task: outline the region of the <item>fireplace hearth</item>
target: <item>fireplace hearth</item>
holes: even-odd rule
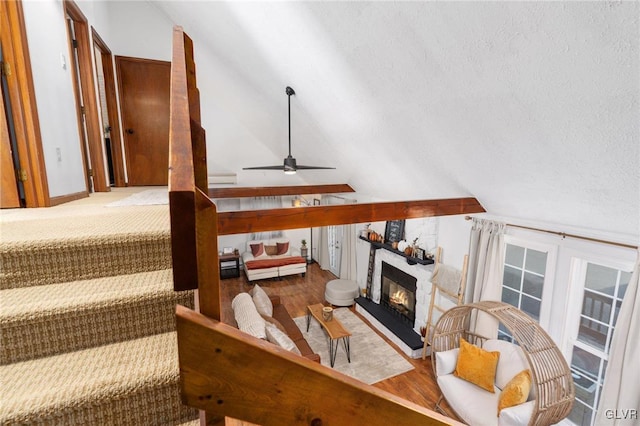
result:
[[[417,280],[416,278],[385,262],[382,262],[381,287],[382,291],[381,298],[381,306],[393,314],[397,316],[404,322],[413,327],[415,320],[416,296]]]

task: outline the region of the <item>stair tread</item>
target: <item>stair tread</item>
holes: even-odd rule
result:
[[[3,384],[3,388],[12,390],[3,394],[3,408],[0,415],[0,424],[9,419],[24,418],[41,410],[49,412],[65,408],[99,403],[102,399],[121,398],[130,393],[138,392],[141,388],[177,384],[179,380],[179,374],[177,344],[177,332],[170,332],[49,357],[0,366],[0,379]]]
[[[120,207],[115,208],[105,207],[88,211],[79,209],[76,216],[68,210],[62,216],[45,218],[35,217],[24,220],[2,220],[2,234],[0,240],[0,251],[6,247],[15,247],[19,245],[56,243],[56,245],[71,241],[80,243],[84,239],[122,238],[123,235],[160,234],[169,233],[170,229],[169,209],[167,205]]]
[[[171,269],[160,270],[108,277],[60,283],[39,286],[0,290],[0,322],[25,320],[49,315],[53,311],[59,313],[67,311],[77,311],[80,306],[86,309],[92,309],[106,304],[129,303],[143,297],[148,298],[157,295],[173,294],[173,278]]]

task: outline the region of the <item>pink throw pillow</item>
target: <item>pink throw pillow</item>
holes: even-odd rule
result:
[[[282,243],[276,243],[277,247],[277,255],[282,255],[286,254],[289,248],[289,242],[286,242]]]
[[[251,247],[252,254],[254,257],[258,257],[264,255],[264,248],[263,243],[259,243],[255,244],[250,244],[250,249]]]

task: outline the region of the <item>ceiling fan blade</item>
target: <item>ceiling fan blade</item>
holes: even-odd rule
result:
[[[313,166],[297,165],[297,169],[313,170],[316,169],[335,169],[335,167],[329,167],[317,166]]]
[[[278,165],[274,166],[264,166],[248,167],[244,167],[243,170],[284,170],[284,166],[282,165]]]

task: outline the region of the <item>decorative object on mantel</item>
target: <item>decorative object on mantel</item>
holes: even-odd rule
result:
[[[370,224],[366,224],[364,229],[361,230],[360,236],[365,238],[369,238],[370,228],[369,230]]]
[[[391,244],[384,243],[374,240],[358,237],[361,239],[370,243],[371,245],[371,251],[376,252],[374,251],[382,248],[389,251],[406,258],[408,264],[413,265],[418,263],[424,265],[429,265],[434,263],[433,259],[419,259],[411,255],[413,252],[413,247],[408,244],[404,251],[399,250],[400,246],[400,242],[398,245],[398,249],[394,249]],[[368,277],[367,282],[368,288],[370,284],[370,277]],[[371,263],[371,254],[370,257],[370,270],[372,266]],[[372,276],[372,271],[370,271],[368,276]]]
[[[286,174],[295,174],[298,169],[302,170],[321,169],[336,169],[333,167],[309,166],[297,165],[296,160],[291,154],[291,113],[290,100],[292,95],[295,95],[295,91],[290,87],[287,86],[285,92],[288,97],[288,112],[289,134],[289,150],[288,155],[284,160],[283,165],[271,166],[245,167],[243,170],[282,170]]]
[[[396,241],[400,241],[404,239],[405,220],[396,220],[394,221],[387,221],[385,228],[384,241],[392,242]]]
[[[404,252],[408,245],[406,241],[402,240],[398,242],[397,249],[402,252]]]

